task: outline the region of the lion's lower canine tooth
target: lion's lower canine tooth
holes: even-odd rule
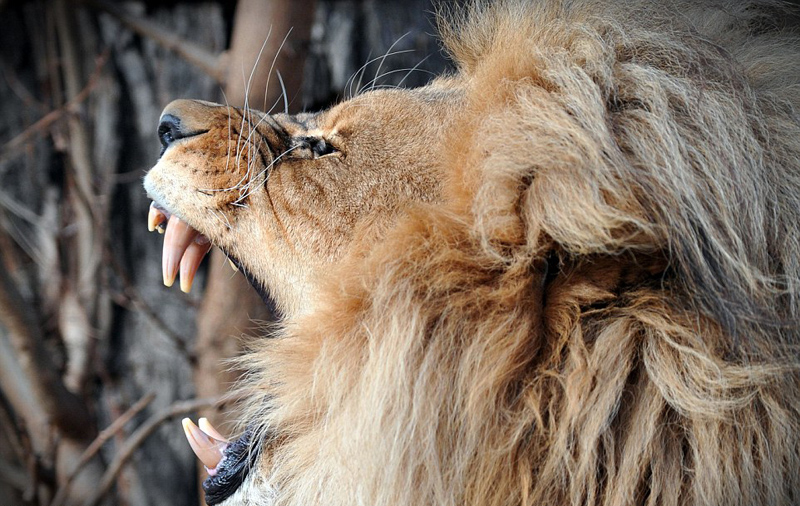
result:
[[[185,435],[193,451],[207,469],[215,469],[223,457],[223,450],[226,445],[224,441],[218,441],[204,432],[199,428],[188,418],[183,418],[182,423]]]
[[[212,245],[208,242],[202,243],[195,240],[188,245],[180,261],[180,288],[184,293],[188,293],[191,289],[196,273],[203,259],[210,249]]]
[[[201,430],[208,435],[220,441],[228,442],[228,439],[221,435],[210,423],[205,417],[201,417],[198,421],[198,425]]]

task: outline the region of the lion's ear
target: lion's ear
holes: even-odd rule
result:
[[[757,133],[740,110],[730,110],[729,99],[720,92],[692,89],[682,90],[685,96],[667,96],[667,82],[661,88],[645,87],[632,79],[624,79],[626,97],[641,106],[620,110],[610,94],[606,97],[587,73],[565,66],[552,74],[560,77],[548,88],[522,82],[515,84],[513,104],[481,120],[471,138],[474,165],[463,165],[475,172],[462,178],[478,182],[472,194],[471,208],[484,244],[512,244],[536,253],[555,245],[568,255],[618,255],[627,252],[668,258],[672,289],[679,290],[687,304],[701,309],[734,335],[740,322],[765,322],[781,304],[776,299],[783,283],[772,273],[782,260],[780,229],[791,230],[793,226],[765,218],[783,215],[764,189],[775,187]],[[730,115],[729,122],[719,119],[720,110]]]
[[[500,240],[512,229],[522,234],[513,240],[539,250],[546,243],[556,243],[562,249],[574,255],[612,254],[633,249],[651,251],[666,247],[667,238],[662,228],[648,216],[647,203],[643,195],[647,190],[636,180],[637,175],[618,144],[608,124],[605,104],[594,97],[586,97],[585,103],[567,105],[550,91],[534,84],[517,83],[514,93],[514,102],[494,115],[483,118],[470,138],[474,145],[467,147],[473,154],[462,159],[478,161],[473,164],[463,163],[458,170],[477,172],[464,175],[461,179],[479,182],[472,194],[471,206],[480,232],[488,243]],[[572,80],[558,85],[585,89],[595,87],[587,74],[575,73]]]

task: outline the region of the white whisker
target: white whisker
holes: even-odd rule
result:
[[[346,94],[347,98],[352,98],[362,90],[361,83],[364,74],[368,66],[378,60],[384,59],[390,56],[407,53],[414,52],[411,48],[406,50],[400,50],[389,53],[370,59],[351,75],[347,82],[343,91]],[[360,74],[356,88],[357,92],[353,95],[353,86],[355,84],[355,77]],[[349,86],[349,90],[347,90],[348,84]]]
[[[409,68],[397,69],[385,72],[365,85],[364,88],[370,87],[370,89],[374,89],[384,87],[400,88],[405,79],[414,71],[426,73],[435,76],[436,74],[427,70],[417,68],[428,58],[426,57],[413,67]],[[376,81],[390,75],[401,72],[406,72],[406,74],[397,85],[380,85],[376,86]]]
[[[225,102],[228,119],[228,141],[226,145],[227,150],[225,169],[226,174],[229,170],[230,154],[231,132],[231,108],[224,90],[222,90],[222,94]]]
[[[429,54],[423,58],[415,66],[408,70],[405,76],[398,82],[397,86],[400,87],[407,78],[414,72],[422,72],[432,76],[436,76],[436,73],[429,71],[425,69],[419,69],[420,65],[422,65],[430,56]]]
[[[286,35],[282,41],[278,49],[275,54],[273,59],[268,73],[267,80],[265,87],[265,96],[264,101],[266,106],[266,99],[273,70],[274,70],[277,59],[293,29],[293,27],[288,30]],[[267,113],[271,113],[271,109]]]
[[[387,51],[381,59],[376,70],[375,74],[376,78],[380,73],[381,68],[387,57],[394,47],[405,37],[411,33],[407,32],[401,36],[389,47]],[[372,80],[374,86],[375,79]]]
[[[230,222],[225,214],[220,211],[219,212],[213,209],[209,209],[209,210],[212,214],[214,216],[229,230],[233,228]]]
[[[356,76],[358,76],[358,84],[356,88],[357,90],[359,88],[363,78],[363,75],[367,67],[375,59],[370,59],[371,50],[367,57],[367,62],[365,63],[358,69],[352,74],[345,84],[344,88],[342,91],[343,95],[348,99],[353,98],[353,85],[355,81]]]
[[[259,178],[275,165],[279,160],[292,151],[298,148],[300,146],[293,146],[286,150],[278,156],[273,159],[271,163],[260,172],[258,174],[254,179],[255,181]],[[236,201],[238,203],[248,197],[253,191],[248,191],[247,193],[239,197]]]
[[[282,98],[283,97],[279,96],[272,105],[267,111],[266,114],[272,114],[273,111],[278,104],[282,99]]]
[[[276,69],[276,73],[281,87],[284,104],[284,113],[288,115],[289,113],[288,109],[289,105],[288,102],[288,98],[285,86],[279,69]]]
[[[272,29],[272,25],[269,26],[268,32],[256,58],[248,81],[245,93],[245,99],[246,103],[249,102],[250,86],[256,70],[262,56],[264,50],[269,39],[271,35]],[[264,101],[266,103],[266,96]]]

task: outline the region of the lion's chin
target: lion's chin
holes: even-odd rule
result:
[[[209,476],[202,484],[205,494],[206,505],[213,506],[220,503],[235,493],[243,483],[251,470],[255,465],[260,453],[260,444],[253,445],[254,431],[251,426],[239,438],[233,441],[229,441],[223,436],[203,417],[196,426],[189,418],[185,418],[182,423],[186,437],[193,451],[206,468]]]

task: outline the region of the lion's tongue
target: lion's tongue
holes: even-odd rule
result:
[[[162,233],[166,221],[166,227],[162,255],[162,267],[163,281],[166,286],[172,286],[180,269],[180,287],[182,291],[188,293],[191,288],[196,272],[202,260],[211,248],[211,244],[207,238],[174,215],[171,215],[154,203],[150,207],[148,219],[148,227],[150,231],[158,229]]]

